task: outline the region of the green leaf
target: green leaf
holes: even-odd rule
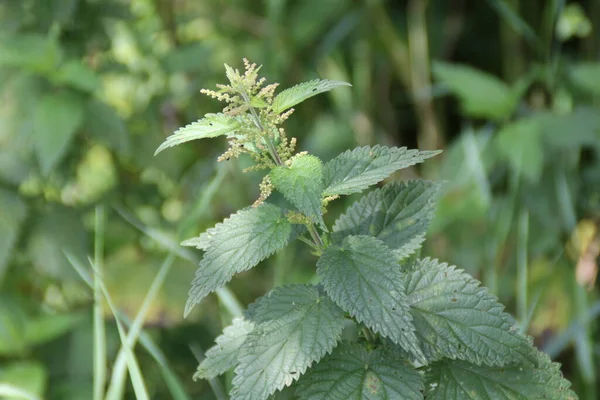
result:
[[[37,104],[34,119],[34,144],[37,157],[43,174],[46,175],[60,162],[80,125],[83,120],[85,109],[85,103],[81,101],[80,97],[72,93],[66,92],[58,92],[60,93],[51,94],[44,96],[41,101]]]
[[[65,84],[85,92],[93,92],[101,87],[101,81],[99,77],[96,73],[80,60],[73,59],[64,63],[51,77],[55,84]]]
[[[519,334],[510,315],[503,312],[504,306],[497,302],[497,298],[489,294],[486,288],[480,287],[480,283],[464,272],[446,264],[427,258],[416,263],[414,272],[408,274],[406,289],[417,335],[421,341],[422,347],[429,359],[434,360],[443,357],[468,361],[480,365],[502,366],[511,363],[535,363],[534,351],[527,339]]]
[[[577,107],[571,113],[562,115],[557,115],[553,113],[543,114],[541,132],[543,142],[551,149],[558,152],[563,152],[567,149],[578,149],[583,146],[594,146],[600,150],[600,116],[597,110],[591,107]]]
[[[16,243],[22,223],[25,218],[27,211],[26,205],[16,193],[0,188],[0,278],[0,282],[2,282],[12,251]]]
[[[22,68],[31,71],[44,73],[53,71],[62,56],[60,47],[55,37],[47,37],[36,34],[24,34],[15,36],[4,36],[0,42],[0,66],[4,66]]]
[[[241,347],[245,342],[248,335],[254,329],[254,323],[248,321],[241,317],[233,319],[232,324],[225,328],[220,336],[216,338],[216,345],[209,349],[205,354],[206,358],[201,362],[193,379],[211,379],[216,377],[235,367],[238,362]]]
[[[326,291],[339,306],[374,331],[389,338],[422,361],[423,355],[417,344],[418,340],[415,334],[404,288],[404,276],[393,252],[381,240],[368,236],[350,236],[345,238],[340,246],[333,245],[326,248],[317,263],[317,274],[321,279]]]
[[[446,87],[460,99],[464,113],[472,117],[487,118],[495,120],[500,120],[509,116],[512,112],[516,103],[516,99],[511,90],[505,83],[496,77],[479,70],[463,65],[435,62],[432,69],[433,74],[437,80],[441,81]]]
[[[293,159],[289,167],[283,166],[279,166],[273,169],[270,174],[271,180],[275,188],[282,193],[288,201],[298,208],[299,211],[316,221],[326,230],[322,216],[322,211],[321,194],[323,190],[322,175],[322,163],[316,156],[308,155],[301,155]]]
[[[426,159],[437,155],[441,151],[427,151],[409,150],[405,147],[400,148],[394,147],[390,148],[377,145],[373,147],[368,146],[356,148],[352,151],[348,150],[326,163],[323,169],[323,180],[326,188],[322,194],[326,196],[339,195],[346,195],[359,192],[381,181],[396,171],[422,162]]]
[[[570,72],[570,76],[574,84],[582,90],[594,95],[600,95],[600,63],[594,62],[584,62],[573,65]]]
[[[206,114],[204,118],[190,124],[175,131],[173,135],[169,136],[157,149],[154,154],[156,155],[166,149],[187,142],[198,139],[209,138],[233,134],[240,126],[239,122],[234,118],[220,113],[218,114]]]
[[[232,399],[250,399],[254,400],[265,399],[274,392],[292,384],[296,380],[315,362],[319,360],[334,348],[341,335],[344,325],[344,312],[315,286],[301,285],[288,285],[275,289],[260,300],[256,305],[253,318],[256,327],[248,336],[242,348],[231,395]]]
[[[194,305],[198,304],[207,294],[222,286],[232,278],[234,274],[250,269],[275,252],[287,245],[292,231],[291,225],[284,215],[281,209],[271,204],[264,204],[258,207],[242,210],[212,228],[212,237],[192,283],[184,315],[188,315]]]
[[[434,215],[436,194],[441,184],[428,181],[418,180],[405,182],[393,182],[380,189],[371,192],[352,205],[335,223],[333,227],[332,239],[334,243],[341,243],[344,237],[352,235],[367,235],[372,236],[384,242],[388,247],[392,249],[398,258],[403,259],[414,253],[425,239],[425,235],[429,224]]]
[[[397,352],[385,347],[370,351],[358,344],[352,343],[343,343],[336,348],[331,355],[327,356],[311,369],[307,373],[298,383],[297,395],[302,399],[318,400],[379,399],[391,399],[419,400],[423,399],[424,384],[422,375],[410,366],[407,360],[400,357]]]
[[[122,119],[112,107],[101,101],[94,99],[88,103],[85,124],[86,129],[97,140],[102,144],[117,151],[122,155],[128,155],[131,145],[131,139],[126,126]]]
[[[7,384],[17,388],[20,388],[33,396],[30,398],[39,398],[34,396],[41,396],[45,393],[48,382],[48,372],[42,363],[34,361],[16,361],[10,363],[4,364],[0,371],[0,384]],[[2,400],[16,400],[23,399],[23,397],[1,396]]]
[[[505,125],[497,134],[495,138],[495,146],[500,156],[508,162],[511,167],[516,173],[521,174],[531,182],[538,182],[540,178],[542,171],[544,159],[543,149],[541,141],[541,119],[537,116],[526,118],[522,118],[514,122]]]
[[[537,353],[539,367],[528,365],[511,365],[503,367],[479,366],[467,362],[446,360],[433,364],[430,371],[426,374],[427,399],[436,400],[488,399],[503,400],[540,400],[544,399],[563,400],[574,400],[578,397],[569,389],[570,383],[564,379],[560,371],[560,365],[551,362],[548,356],[542,353]]]
[[[337,81],[315,79],[315,80],[304,82],[280,92],[274,99],[272,105],[273,110],[277,113],[280,113],[300,103],[309,98],[337,87],[344,86],[351,86],[349,83]]]

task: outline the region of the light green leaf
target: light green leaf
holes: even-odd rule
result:
[[[17,388],[23,389],[32,397],[5,397],[0,394],[0,398],[4,400],[9,400],[38,398],[33,396],[42,396],[46,390],[48,379],[48,373],[45,367],[42,363],[34,361],[18,361],[4,364],[0,371],[0,384],[7,384]]]
[[[333,227],[332,239],[334,243],[341,243],[344,237],[352,235],[368,235],[379,239],[392,249],[399,259],[403,259],[414,253],[425,239],[425,235],[429,224],[434,215],[436,194],[441,184],[428,181],[418,180],[405,182],[393,182],[380,189],[371,192],[352,205],[335,223]]]
[[[344,86],[351,86],[349,83],[337,81],[315,79],[315,80],[304,82],[280,92],[274,99],[272,105],[273,110],[277,113],[280,113],[300,103],[309,98],[337,87]]]
[[[0,277],[1,284],[7,266],[19,233],[21,225],[26,215],[27,209],[26,205],[16,193],[0,188]]]
[[[240,128],[240,123],[234,118],[220,113],[218,114],[206,114],[204,118],[183,127],[174,132],[174,134],[168,137],[157,149],[154,154],[156,155],[166,149],[192,140],[216,137],[224,135],[232,135],[236,130]]]
[[[468,116],[497,120],[501,120],[509,116],[512,112],[516,104],[516,98],[511,91],[510,87],[496,77],[479,70],[464,65],[435,62],[432,69],[433,74],[437,80],[441,81],[446,87],[460,99],[463,110]]]
[[[284,215],[281,209],[271,204],[264,204],[258,207],[242,210],[212,228],[213,235],[194,278],[185,309],[184,315],[188,315],[194,305],[198,304],[207,294],[222,286],[232,278],[234,274],[250,269],[275,252],[287,245],[292,231],[291,225]]]
[[[321,194],[323,190],[322,175],[322,163],[316,156],[308,155],[302,155],[293,159],[289,167],[279,166],[273,169],[270,174],[271,180],[276,189],[283,194],[288,201],[298,208],[299,211],[316,221],[326,230],[322,216],[322,211]]]
[[[497,134],[495,138],[495,146],[501,157],[506,160],[515,172],[522,175],[532,182],[537,182],[541,176],[544,159],[543,149],[541,141],[541,119],[537,116],[526,118],[521,118],[514,122],[505,125]]]
[[[385,347],[370,351],[358,344],[352,343],[343,343],[336,348],[331,355],[327,356],[311,369],[307,373],[298,383],[297,394],[301,399],[320,400],[378,399],[385,400],[419,400],[423,399],[424,384],[422,375],[412,367],[407,360],[400,357],[397,352]]]
[[[405,147],[400,148],[394,147],[389,148],[377,145],[373,147],[367,146],[347,151],[326,163],[323,169],[323,179],[325,188],[323,195],[327,196],[336,195],[346,195],[359,192],[381,181],[394,172],[421,162],[440,153],[440,151],[427,151],[409,150]]]
[[[101,82],[99,77],[96,73],[80,60],[72,59],[61,65],[51,77],[55,84],[66,84],[74,88],[87,92],[93,92],[101,87]]]
[[[49,94],[43,97],[41,101],[37,103],[34,120],[34,146],[39,163],[43,174],[46,175],[52,171],[56,164],[60,162],[79,127],[84,118],[85,104],[78,95],[68,92],[58,92],[60,93]]]
[[[519,334],[512,318],[503,312],[504,306],[497,302],[497,298],[489,294],[486,288],[480,287],[480,283],[464,272],[446,264],[427,258],[416,263],[414,271],[408,274],[406,289],[417,335],[421,341],[423,350],[431,361],[443,357],[468,361],[480,365],[502,366],[511,363],[535,363],[534,351],[527,339]]]
[[[390,339],[421,360],[424,359],[415,334],[404,287],[404,276],[393,252],[381,240],[368,236],[350,236],[345,238],[340,246],[333,245],[326,248],[317,263],[317,272],[327,292],[338,305],[372,330]]]
[[[44,73],[53,71],[62,56],[58,41],[53,37],[47,37],[36,34],[25,34],[13,36],[3,36],[0,42],[0,66],[5,66],[23,68],[31,71]]]
[[[548,356],[542,353],[537,353],[539,367],[528,365],[511,365],[503,367],[478,366],[467,362],[446,360],[433,364],[426,377],[427,399],[436,400],[491,399],[498,400],[540,400],[544,399],[563,400],[576,400],[577,396],[569,389],[570,383],[564,379],[560,371],[560,365],[551,362]]]
[[[574,84],[582,90],[594,95],[600,95],[600,63],[595,62],[583,62],[573,65],[571,68],[570,75]]]
[[[209,349],[205,354],[206,358],[201,362],[193,379],[211,379],[226,372],[237,365],[240,354],[240,350],[248,335],[254,329],[254,323],[248,321],[241,317],[233,319],[232,324],[225,328],[220,336],[216,338],[216,345]]]
[[[254,400],[267,399],[269,395],[290,385],[302,375],[314,362],[318,361],[335,347],[344,327],[344,315],[342,310],[323,293],[313,286],[303,285],[288,285],[275,289],[260,300],[254,310],[253,321],[256,327],[248,336],[242,348],[241,354],[233,383],[231,398],[238,400],[243,399]]]

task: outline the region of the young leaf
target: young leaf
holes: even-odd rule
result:
[[[231,395],[231,399],[265,399],[274,392],[290,385],[301,376],[312,363],[319,360],[334,348],[341,335],[344,325],[343,311],[325,295],[314,286],[302,285],[288,285],[275,289],[256,303],[253,314],[254,330],[249,334],[242,348]]]
[[[428,181],[418,180],[404,182],[394,182],[371,192],[352,205],[335,223],[333,227],[332,239],[333,243],[341,243],[344,237],[351,235],[367,235],[375,237],[384,242],[401,259],[406,258],[417,250],[425,239],[425,234],[435,211],[435,196],[441,184]]]
[[[351,86],[349,83],[337,81],[315,79],[315,80],[304,82],[280,92],[274,99],[272,105],[273,110],[277,113],[280,113],[309,98],[337,87],[342,86]]]
[[[427,151],[409,150],[405,147],[400,148],[394,147],[390,148],[377,145],[373,147],[368,146],[356,148],[352,151],[348,150],[326,163],[323,168],[323,179],[325,187],[323,195],[327,196],[338,195],[346,195],[359,192],[381,181],[394,172],[421,162],[440,153],[440,151]]]
[[[238,317],[233,320],[232,324],[224,329],[222,335],[216,338],[216,345],[209,349],[205,354],[206,358],[201,362],[196,373],[194,375],[194,379],[211,379],[228,371],[236,366],[238,362],[241,347],[245,342],[248,335],[255,328],[253,323],[242,318]]]
[[[484,399],[507,400],[551,399],[558,400],[574,400],[578,397],[569,389],[570,384],[561,374],[559,364],[551,362],[548,356],[542,353],[538,353],[538,368],[530,365],[511,365],[503,367],[477,366],[468,362],[447,360],[433,364],[426,377],[427,399],[436,400],[456,400],[480,398]]]
[[[79,97],[72,93],[68,92],[63,92],[44,96],[36,107],[34,121],[34,130],[35,136],[34,147],[43,175],[49,174],[65,154],[84,117],[84,104]]]
[[[284,217],[281,209],[271,204],[264,204],[256,208],[246,209],[238,212],[214,227],[212,237],[192,283],[184,315],[188,315],[194,305],[198,304],[207,294],[222,286],[232,278],[234,274],[251,268],[287,244],[292,230],[291,225],[288,220]]]
[[[404,288],[404,277],[393,253],[381,240],[368,236],[348,236],[340,246],[333,245],[326,248],[317,263],[317,272],[328,294],[342,308],[371,329],[390,339],[422,361],[423,355],[417,344],[418,340],[415,334]]]
[[[299,211],[311,218],[320,224],[325,231],[325,226],[322,215],[321,194],[323,190],[322,175],[322,164],[318,157],[310,155],[303,155],[293,159],[291,163],[290,167],[280,166],[273,169],[270,174],[271,180],[276,189],[283,194],[288,201],[298,208]]]
[[[462,65],[437,62],[433,64],[432,72],[435,78],[447,86],[449,90],[455,94],[460,99],[463,110],[469,116],[499,120],[506,118],[511,114],[516,104],[516,98],[511,91],[510,87],[496,77],[479,70]]]
[[[296,393],[301,399],[320,400],[379,399],[395,399],[418,400],[423,399],[424,384],[422,375],[410,366],[407,360],[399,357],[398,353],[384,347],[370,351],[358,344],[352,343],[342,343],[333,352],[308,371],[306,375],[299,380]]]
[[[240,126],[239,122],[235,119],[229,116],[220,113],[218,114],[206,114],[205,117],[199,120],[177,130],[162,143],[153,154],[156,155],[165,149],[193,140],[233,134]]]
[[[441,356],[452,359],[460,359],[480,365],[502,366],[511,363],[535,363],[534,351],[527,339],[518,333],[510,316],[503,312],[504,307],[477,281],[463,271],[428,258],[417,262],[414,269],[406,279],[406,291],[417,333],[425,353],[431,359],[437,359]]]
[[[574,65],[571,67],[570,76],[574,84],[580,89],[594,95],[600,95],[600,63],[587,62],[583,62]]]

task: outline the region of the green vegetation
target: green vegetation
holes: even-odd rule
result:
[[[438,259],[459,267],[482,282],[516,320],[518,330],[551,358],[537,355],[539,366],[556,375],[554,360],[580,399],[598,399],[598,316],[600,312],[597,284],[600,202],[600,85],[600,6],[595,0],[492,0],[480,1],[410,0],[402,2],[380,0],[226,1],[122,0],[0,1],[0,397],[58,399],[184,398],[227,398],[235,378],[228,364],[219,364],[224,376],[193,381],[191,377],[225,327],[226,339],[248,329],[247,306],[276,287],[316,283],[319,257],[338,259],[360,245],[343,239],[347,236],[372,236],[407,265],[416,259]],[[197,140],[153,154],[162,143],[173,147],[187,136],[168,142],[176,130],[226,136],[232,120],[216,113],[207,119],[212,128],[192,122],[218,109],[217,102],[198,92],[223,80],[223,64],[237,65],[244,56],[265,66],[259,73],[284,88],[308,81],[270,107],[278,114],[297,108],[285,124],[286,138],[297,137],[296,151],[311,154],[294,159],[292,168],[276,168],[269,152],[254,160],[251,152],[265,145],[248,137],[242,155],[236,146],[217,164],[224,138]],[[229,265],[232,278],[183,317],[190,280],[207,254],[178,244],[245,210],[258,210],[282,225],[273,249]],[[407,191],[417,177],[439,183],[410,187],[414,196],[436,197],[434,214],[423,208],[406,236],[394,236],[393,229],[358,213]],[[336,364],[360,381],[364,360],[381,360],[367,377],[387,381],[387,365],[406,355],[339,344],[296,383],[308,388],[324,362]],[[460,390],[444,377],[471,375],[470,360],[444,362],[425,379],[448,382],[446,393]],[[342,165],[353,162],[377,176],[390,177],[375,185],[368,180],[347,181]],[[482,390],[500,372],[526,377],[503,366],[478,367]],[[403,169],[413,156],[440,149],[444,153]],[[284,160],[292,143],[273,137],[273,146]],[[324,243],[321,251],[305,226],[307,216]],[[300,104],[296,102],[314,88],[324,93]],[[298,210],[277,217],[268,206]],[[356,333],[376,341],[382,338],[371,329]],[[327,214],[320,214],[321,193],[328,199]],[[266,104],[256,100],[252,105],[259,117]],[[208,246],[209,237],[202,234],[194,246]],[[431,269],[456,274],[442,263]],[[241,269],[264,258],[256,267],[235,275]],[[411,312],[416,333],[423,323]],[[373,163],[359,164],[371,152]],[[320,170],[321,184],[312,178]],[[214,275],[215,282],[230,278]]]

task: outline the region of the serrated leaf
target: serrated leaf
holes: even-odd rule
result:
[[[270,174],[271,181],[276,189],[283,194],[286,199],[296,207],[299,211],[319,223],[324,230],[326,230],[322,216],[322,211],[321,194],[323,190],[322,175],[322,163],[318,157],[310,155],[303,155],[293,159],[289,167],[283,166],[279,166],[273,169]]]
[[[346,213],[342,214],[333,226],[332,242],[340,244],[344,237],[352,235],[367,235],[372,236],[382,241],[391,248],[399,259],[403,259],[414,253],[425,239],[425,235],[429,224],[434,215],[436,194],[441,184],[429,181],[414,180],[405,182],[394,182],[371,192],[349,207]]]
[[[249,334],[241,350],[240,362],[235,371],[236,375],[233,381],[232,399],[249,399],[256,400],[265,399],[274,392],[290,385],[301,376],[312,363],[319,360],[334,348],[341,335],[344,325],[344,315],[342,310],[330,299],[313,286],[303,285],[288,285],[275,289],[257,302],[253,314],[254,330]]]
[[[510,87],[505,83],[496,77],[474,68],[464,65],[435,62],[433,65],[432,72],[436,79],[441,82],[453,93],[460,99],[462,108],[465,114],[474,117],[487,118],[497,120],[503,119],[509,116],[512,112],[516,104],[516,97],[512,92]]]
[[[381,181],[394,172],[421,162],[440,153],[440,151],[427,151],[409,150],[405,147],[400,148],[394,147],[386,147],[377,145],[373,147],[368,146],[356,148],[351,151],[349,150],[339,155],[325,164],[323,168],[323,179],[325,187],[323,195],[327,196],[338,195],[346,195],[359,192]]]
[[[538,368],[530,365],[513,365],[502,367],[479,366],[463,361],[456,361],[446,360],[433,364],[426,377],[427,399],[439,400],[485,399],[502,400],[540,400],[544,399],[563,400],[574,400],[578,397],[569,389],[570,384],[561,374],[559,364],[551,362],[547,355],[538,352]]]
[[[272,105],[273,110],[277,113],[280,113],[300,103],[309,98],[337,87],[344,86],[352,86],[348,83],[339,81],[314,79],[316,80],[304,82],[282,91],[274,99]]]
[[[340,307],[374,331],[390,339],[401,346],[420,360],[424,359],[415,334],[404,288],[404,276],[393,252],[381,240],[368,236],[349,236],[344,239],[340,246],[333,245],[326,248],[317,263],[317,272],[327,293]]]
[[[210,348],[205,354],[206,358],[201,362],[196,373],[194,375],[194,379],[211,379],[226,372],[237,365],[241,347],[245,342],[248,335],[254,328],[254,323],[246,320],[243,318],[239,317],[233,319],[232,324],[224,329],[222,334],[215,339],[216,345]]]
[[[206,114],[204,118],[183,127],[174,132],[174,134],[168,137],[157,149],[154,154],[155,155],[168,148],[190,141],[198,139],[218,137],[224,135],[232,135],[240,126],[239,122],[235,119],[229,116],[220,113],[218,114]]]
[[[242,210],[212,228],[212,236],[197,271],[191,287],[184,315],[188,315],[194,305],[198,304],[207,294],[222,286],[232,278],[234,274],[250,269],[275,252],[287,245],[292,232],[291,223],[284,217],[281,209],[271,204],[264,204],[258,207]]]
[[[84,104],[79,97],[68,91],[44,96],[36,106],[34,121],[34,148],[43,174],[48,175],[60,161],[65,154],[69,145],[83,120],[84,114]]]
[[[431,361],[443,357],[468,361],[480,365],[502,366],[511,363],[535,363],[534,352],[527,339],[519,334],[510,315],[503,312],[504,308],[486,288],[480,287],[480,283],[464,272],[446,264],[428,258],[418,261],[406,279],[406,293],[417,335],[421,341],[423,350]]]
[[[352,343],[342,343],[333,352],[308,371],[306,375],[300,379],[296,393],[301,399],[320,400],[379,399],[391,399],[419,400],[423,399],[424,384],[422,375],[411,366],[406,359],[400,358],[397,353],[384,347],[371,351],[358,344]]]

